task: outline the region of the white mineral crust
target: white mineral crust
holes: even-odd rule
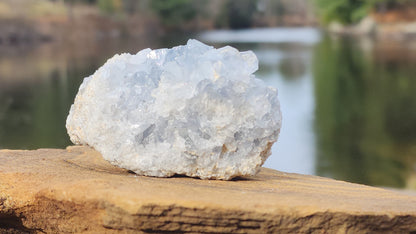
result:
[[[76,144],[85,144],[93,147],[101,153],[104,158],[113,164],[141,175],[164,177],[180,174],[207,179],[230,179],[237,176],[255,175],[270,153],[272,144],[277,141],[281,125],[281,113],[276,89],[267,86],[252,74],[258,69],[258,60],[252,51],[240,52],[235,48],[228,46],[218,49],[206,45],[196,40],[188,40],[187,45],[166,49],[145,49],[134,55],[128,54],[115,55],[92,75],[84,79],[67,118],[66,126],[72,142]]]

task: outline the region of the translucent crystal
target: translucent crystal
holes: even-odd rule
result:
[[[164,177],[180,174],[207,179],[230,179],[237,176],[255,175],[270,153],[271,145],[277,140],[281,125],[281,115],[276,89],[267,86],[252,74],[258,69],[258,61],[253,51],[241,52],[229,46],[218,49],[206,45],[196,40],[188,40],[187,45],[166,49],[145,49],[134,55],[128,54],[115,55],[92,75],[84,79],[70,111],[66,125],[71,141],[76,144],[86,144],[92,146],[102,154],[104,158],[113,164],[141,175]]]

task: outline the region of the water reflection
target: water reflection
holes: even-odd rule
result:
[[[283,125],[278,143],[273,146],[273,153],[264,166],[284,171],[321,175],[349,181],[373,185],[416,188],[416,157],[416,98],[414,94],[416,90],[416,52],[405,45],[398,43],[381,44],[368,40],[354,40],[346,38],[334,38],[324,37],[317,45],[317,41],[306,43],[284,41],[277,43],[236,43],[231,41],[215,44],[216,47],[229,44],[241,50],[254,50],[260,61],[259,71],[255,74],[267,83],[278,88],[283,114]],[[70,144],[65,128],[65,118],[83,77],[90,75],[110,57],[115,53],[126,52],[135,52],[146,47],[169,47],[186,42],[187,36],[181,35],[173,36],[150,41],[133,41],[107,42],[100,44],[63,47],[47,46],[43,48],[0,48],[0,148],[29,149],[44,147],[54,147],[63,148]]]
[[[302,78],[306,72],[307,67],[303,58],[296,56],[289,56],[287,57],[282,59],[278,65],[279,70],[282,75],[282,77],[289,80],[293,80]]]
[[[215,30],[200,34],[200,38],[205,41],[212,43],[222,43],[226,42],[245,43],[299,43],[307,45],[312,45],[320,41],[320,35],[319,31],[315,28],[306,27],[296,28],[284,27],[286,28],[265,28],[253,29],[231,30]]]
[[[0,61],[1,67],[0,72],[1,76],[0,97],[0,147],[5,148],[21,148],[26,149],[44,147],[64,147],[70,143],[65,130],[64,121],[73,98],[74,93],[78,88],[81,77],[90,72],[91,72],[90,65],[83,67],[73,66],[73,63],[66,63],[59,60],[46,57],[38,57],[39,54],[27,54],[26,61],[22,61],[20,56],[16,58],[10,57],[8,59],[4,58]],[[10,68],[10,72],[3,67],[6,62]]]
[[[286,43],[284,44],[261,44],[253,48],[254,52],[258,55],[260,66],[256,76],[262,79],[268,84],[277,88],[283,116],[283,125],[280,133],[278,142],[272,146],[272,155],[266,162],[264,166],[287,172],[293,172],[307,174],[315,174],[315,136],[312,128],[313,124],[314,105],[313,82],[311,67],[312,47],[296,43]]]
[[[317,150],[317,174],[360,183],[382,186],[405,187],[406,181],[414,171],[416,160],[416,93],[416,69],[414,65],[416,61],[413,56],[415,52],[400,46],[391,51],[384,45],[374,45],[374,48],[363,50],[360,41],[346,38],[339,38],[333,39],[327,38],[318,45],[314,54],[314,68],[316,107],[315,116],[316,120]]]
[[[21,149],[29,149],[49,147],[58,148],[63,148],[71,143],[66,133],[65,124],[66,117],[83,78],[91,74],[109,58],[116,53],[125,52],[136,52],[146,46],[155,46],[155,43],[120,41],[118,42],[105,42],[101,44],[85,45],[71,45],[63,47],[54,44],[37,47],[21,48],[0,47],[0,148]]]

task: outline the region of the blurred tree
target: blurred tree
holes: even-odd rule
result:
[[[222,27],[228,27],[233,29],[246,28],[250,27],[252,24],[254,14],[257,12],[257,0],[228,0],[224,2],[223,7],[216,23],[217,26]]]
[[[124,12],[128,13],[129,14],[133,14],[137,12],[139,7],[140,1],[134,0],[123,0],[122,3]]]
[[[111,13],[120,12],[122,8],[122,0],[98,0],[98,6],[103,12],[111,14]]]
[[[332,21],[337,21],[344,24],[349,24],[357,22],[366,15],[367,15],[374,0],[362,1],[364,0],[316,0],[317,5],[319,14],[321,15],[322,19],[326,24]]]
[[[90,4],[96,4],[97,0],[75,0],[73,1],[78,2]]]
[[[197,9],[194,2],[190,0],[151,0],[151,7],[157,14],[161,20],[164,25],[170,28],[181,28],[182,24],[195,18],[197,14]]]
[[[410,2],[414,0],[315,0],[318,12],[322,19],[324,23],[328,23],[333,21],[337,21],[344,24],[351,24],[356,23],[363,18],[369,14],[371,10],[384,10],[396,7]]]

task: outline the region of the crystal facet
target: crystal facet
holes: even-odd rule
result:
[[[67,118],[66,126],[72,143],[90,145],[100,152],[106,160],[117,166],[131,170],[140,175],[166,177],[179,174],[206,179],[230,179],[237,176],[246,176],[255,174],[270,154],[271,145],[277,140],[281,125],[281,114],[276,89],[267,86],[252,74],[258,69],[258,61],[253,51],[241,52],[229,46],[217,49],[195,40],[189,40],[187,45],[175,47],[171,49],[145,49],[134,55],[128,54],[115,55],[92,75],[84,79]]]

